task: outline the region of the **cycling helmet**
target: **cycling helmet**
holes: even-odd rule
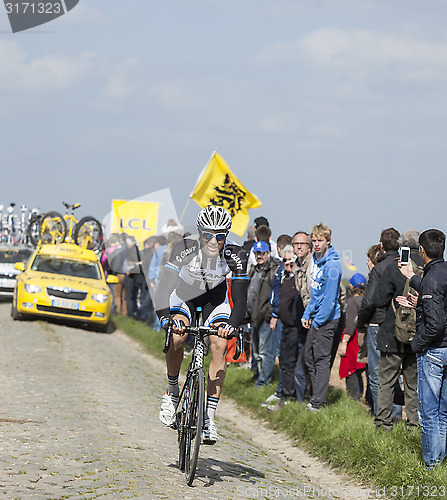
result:
[[[218,206],[209,205],[202,210],[198,215],[196,223],[199,229],[216,231],[221,230],[227,231],[231,228],[232,220],[229,212],[222,207]]]

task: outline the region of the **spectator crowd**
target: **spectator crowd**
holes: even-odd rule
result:
[[[445,235],[437,230],[399,232],[393,228],[384,229],[379,236],[379,241],[366,251],[369,277],[357,273],[342,282],[342,267],[339,255],[332,245],[332,230],[324,223],[316,224],[310,231],[298,230],[291,234],[283,234],[274,240],[266,217],[257,217],[247,231],[247,239],[242,246],[248,257],[248,274],[247,311],[245,321],[247,366],[251,369],[255,388],[271,384],[275,367],[279,363],[279,381],[263,404],[269,411],[275,411],[294,401],[305,403],[308,412],[319,412],[326,406],[330,375],[338,353],[340,360],[339,377],[345,379],[347,395],[361,402],[372,414],[376,428],[386,432],[392,431],[395,422],[404,419],[407,430],[421,429],[423,459],[428,468],[439,465],[447,453],[447,265],[444,261]],[[164,227],[161,235],[148,237],[140,248],[134,238],[126,234],[111,234],[100,261],[106,272],[117,275],[120,283],[113,285],[114,313],[136,318],[157,330],[161,328],[151,300],[173,247],[184,236],[183,227],[171,219]],[[409,249],[409,263],[401,259],[401,248]]]

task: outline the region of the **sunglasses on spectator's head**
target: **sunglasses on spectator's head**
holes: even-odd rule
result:
[[[224,241],[228,234],[228,232],[219,232],[217,233],[205,231],[200,230],[200,235],[204,240],[208,242],[212,240],[214,236],[215,237],[217,242]]]

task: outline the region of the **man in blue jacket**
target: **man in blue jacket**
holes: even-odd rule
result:
[[[311,291],[310,300],[303,314],[302,321],[304,328],[309,328],[304,355],[304,360],[311,379],[311,399],[307,406],[308,411],[318,411],[326,402],[330,374],[331,356],[334,335],[336,331],[341,314],[340,306],[338,301],[342,272],[339,254],[333,248],[331,244],[331,231],[326,224],[321,223],[314,226],[311,232],[311,239],[314,251],[313,256],[313,265],[311,275]]]

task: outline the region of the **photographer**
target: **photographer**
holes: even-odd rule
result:
[[[447,429],[447,330],[446,326],[447,316],[447,264],[443,258],[445,247],[445,233],[435,229],[430,229],[423,232],[419,238],[419,252],[424,265],[424,274],[422,278],[414,274],[412,263],[399,266],[403,275],[410,280],[410,286],[418,292],[418,299],[414,294],[409,294],[405,297],[401,296],[396,299],[400,305],[406,307],[416,307],[416,334],[410,345],[417,356],[419,409],[422,440],[422,456],[427,467],[431,468],[439,465],[446,455]]]
[[[387,267],[377,287],[374,297],[376,307],[386,311],[377,336],[377,347],[380,351],[380,357],[378,367],[378,391],[375,422],[376,426],[384,430],[391,430],[393,426],[392,412],[394,403],[405,403],[406,421],[407,427],[418,427],[417,360],[409,344],[410,338],[404,342],[399,340],[396,336],[396,320],[397,308],[394,302],[397,296],[403,295],[406,280],[399,271],[398,263],[400,259],[396,258]],[[419,232],[415,230],[408,230],[399,239],[400,247],[409,248],[410,252],[409,256],[414,265],[422,267],[423,263],[418,253],[418,244]],[[405,330],[415,332],[415,317],[412,321],[408,320]],[[402,392],[399,381],[401,372],[403,376],[404,394],[404,402],[402,398]]]

